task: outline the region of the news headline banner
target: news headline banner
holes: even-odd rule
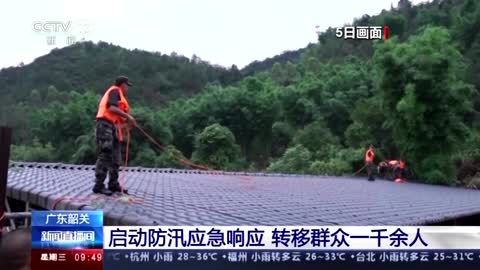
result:
[[[32,248],[92,248],[101,249],[103,246],[103,211],[32,211]]]
[[[448,250],[480,250],[480,227],[468,226],[457,227],[439,226],[432,227],[422,226],[294,226],[139,226],[105,226],[103,234],[104,239],[103,246],[104,250],[133,250],[137,249],[146,250],[186,250],[190,249],[201,250],[317,250]]]
[[[30,269],[35,270],[39,269],[62,270],[66,269],[75,270],[80,269],[103,270],[103,211],[32,211],[32,247]]]

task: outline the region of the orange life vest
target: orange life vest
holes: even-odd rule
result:
[[[109,96],[112,90],[117,90],[121,99],[118,102],[118,108],[126,113],[130,113],[130,108],[127,100],[124,95],[122,90],[117,86],[111,86],[105,93],[100,101],[96,118],[98,119],[100,118],[105,119],[115,125],[118,133],[118,137],[119,141],[123,141],[122,127],[128,120],[110,111],[107,106],[109,100]]]
[[[366,152],[365,157],[365,162],[369,163],[373,162],[374,158],[374,153],[372,149],[368,149]]]
[[[391,167],[395,167],[398,163],[398,161],[396,160],[392,160],[388,162],[390,166]]]

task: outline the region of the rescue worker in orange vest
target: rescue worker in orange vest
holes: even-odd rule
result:
[[[374,177],[375,166],[373,162],[374,160],[375,155],[373,150],[373,146],[370,144],[368,147],[367,152],[366,150],[364,161],[365,159],[365,165],[367,169],[368,179],[369,181],[373,181],[375,180]]]
[[[390,168],[394,169],[398,166],[399,162],[400,161],[395,160],[392,160],[388,161],[388,163],[390,167]]]
[[[136,122],[130,113],[130,108],[126,96],[129,86],[132,86],[127,77],[123,76],[116,77],[115,84],[108,88],[100,101],[98,111],[96,117],[96,136],[97,158],[95,170],[95,183],[93,188],[93,192],[110,196],[115,192],[121,192],[122,189],[118,181],[119,174],[119,170],[121,163],[121,153],[120,146],[124,136],[122,131],[128,124],[131,128],[136,126]],[[108,185],[108,189],[105,187],[104,182],[107,176],[107,172],[109,177]],[[128,194],[127,190],[123,189],[124,193]]]
[[[395,166],[393,171],[394,173],[394,181],[398,182],[399,181],[403,181],[403,176],[405,168],[405,164],[404,160],[400,159]]]

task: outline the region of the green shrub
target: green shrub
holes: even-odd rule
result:
[[[416,166],[417,170],[415,170],[416,178],[424,180],[426,183],[437,184],[442,184],[453,185],[455,182],[455,170],[454,165],[451,161],[450,157],[441,155],[433,155],[426,158]]]
[[[185,168],[185,164],[181,163],[179,159],[183,159],[184,160],[186,159],[181,151],[177,149],[174,146],[170,145],[165,148],[166,151],[162,152],[155,160],[155,163],[156,167],[163,168]]]
[[[295,173],[304,173],[308,172],[311,163],[311,159],[312,155],[309,150],[302,145],[296,145],[296,146],[289,148],[281,158],[271,164],[267,169],[268,172]]]
[[[54,147],[49,143],[43,145],[38,141],[39,140],[35,138],[32,145],[12,145],[11,150],[11,159],[16,161],[35,162],[50,162],[55,161],[56,157],[56,153]]]
[[[314,161],[310,167],[310,173],[315,174],[338,176],[342,175],[349,174],[352,172],[352,168],[350,164],[344,160],[338,159],[331,159],[333,160],[325,161]]]
[[[192,160],[196,162],[202,163],[211,167],[214,169],[223,169],[227,166],[233,166],[240,156],[240,147],[236,144],[234,135],[229,129],[218,124],[214,124],[205,128],[201,133],[196,136],[195,145],[195,150],[192,155]]]

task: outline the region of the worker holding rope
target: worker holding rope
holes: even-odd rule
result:
[[[95,183],[93,188],[93,192],[110,196],[115,192],[119,192],[127,194],[129,192],[121,186],[119,182],[119,169],[122,161],[121,156],[121,150],[120,146],[123,139],[123,134],[122,130],[127,126],[127,129],[138,126],[136,121],[130,113],[130,108],[126,97],[129,86],[133,86],[125,76],[121,76],[116,78],[114,85],[107,89],[100,101],[98,111],[96,117],[96,136],[97,158],[95,170]],[[104,181],[109,174],[108,189],[105,186]]]

